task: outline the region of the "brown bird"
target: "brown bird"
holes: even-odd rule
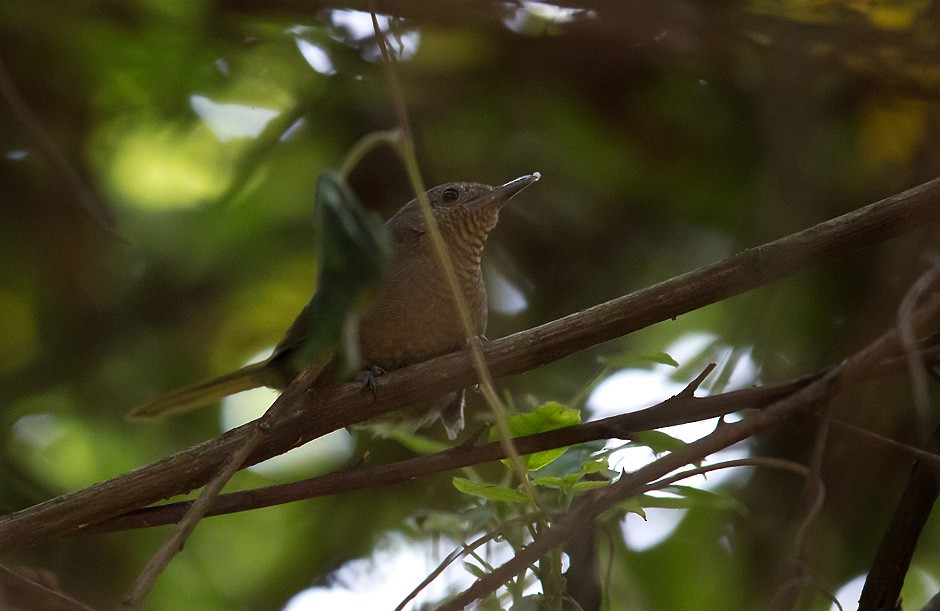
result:
[[[402,208],[385,223],[391,236],[392,254],[374,303],[358,324],[359,359],[367,366],[364,379],[368,379],[371,372],[392,370],[466,347],[467,339],[454,299],[429,236],[419,203],[416,198]],[[516,179],[498,187],[475,183],[448,183],[430,189],[427,194],[431,209],[453,262],[463,298],[469,310],[475,335],[482,335],[486,329],[488,308],[481,266],[481,256],[489,233],[496,226],[500,209],[509,199],[541,178],[537,172]],[[127,415],[131,419],[150,419],[184,413],[211,404],[228,395],[262,386],[284,389],[300,371],[296,356],[305,344],[312,324],[308,303],[267,359],[225,375],[182,388],[164,397],[140,406]],[[440,417],[451,440],[463,427],[464,390],[392,415],[394,426],[414,430],[427,426]],[[328,383],[331,376],[326,372],[320,375]]]

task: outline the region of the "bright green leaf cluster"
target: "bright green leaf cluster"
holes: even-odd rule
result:
[[[580,411],[569,408],[557,402],[548,402],[527,413],[515,414],[508,419],[508,426],[510,433],[513,437],[522,437],[576,425],[580,423]],[[526,470],[535,471],[551,463],[563,454],[567,448],[556,448],[549,450],[533,453],[522,457]],[[496,441],[500,438],[495,428],[490,431],[490,441]],[[509,462],[504,459],[503,463],[509,466]]]

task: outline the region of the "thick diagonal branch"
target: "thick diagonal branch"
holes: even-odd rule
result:
[[[521,373],[584,349],[727,298],[787,276],[818,261],[845,254],[923,226],[940,216],[940,178],[770,243],[743,252],[725,260],[523,332],[487,343],[483,350],[494,377]],[[247,430],[245,426],[125,474],[0,518],[0,553],[20,548],[82,527],[202,486],[242,442]],[[267,438],[247,459],[244,466],[254,464],[337,429],[477,382],[469,354],[453,353],[391,373],[380,380],[375,398],[355,384],[338,385],[313,395],[296,380],[277,401],[288,402]]]

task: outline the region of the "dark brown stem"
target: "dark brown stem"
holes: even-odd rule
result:
[[[57,581],[54,575],[47,575],[43,572],[39,572],[32,569],[19,568],[12,570],[4,566],[0,566],[0,609],[41,609],[51,611],[93,611],[91,607],[63,593],[51,583]]]
[[[859,602],[859,611],[878,611],[900,609],[900,592],[920,536],[940,493],[940,474],[936,467],[918,460],[913,467],[906,488],[900,499],[890,524],[882,539],[866,580]],[[940,429],[936,429],[927,449],[936,452],[940,447]]]

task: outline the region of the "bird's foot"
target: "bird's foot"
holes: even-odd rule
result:
[[[386,371],[380,367],[373,365],[367,369],[361,370],[355,379],[363,384],[363,390],[368,389],[372,391],[373,395],[376,393],[377,379],[380,376],[386,374]]]

